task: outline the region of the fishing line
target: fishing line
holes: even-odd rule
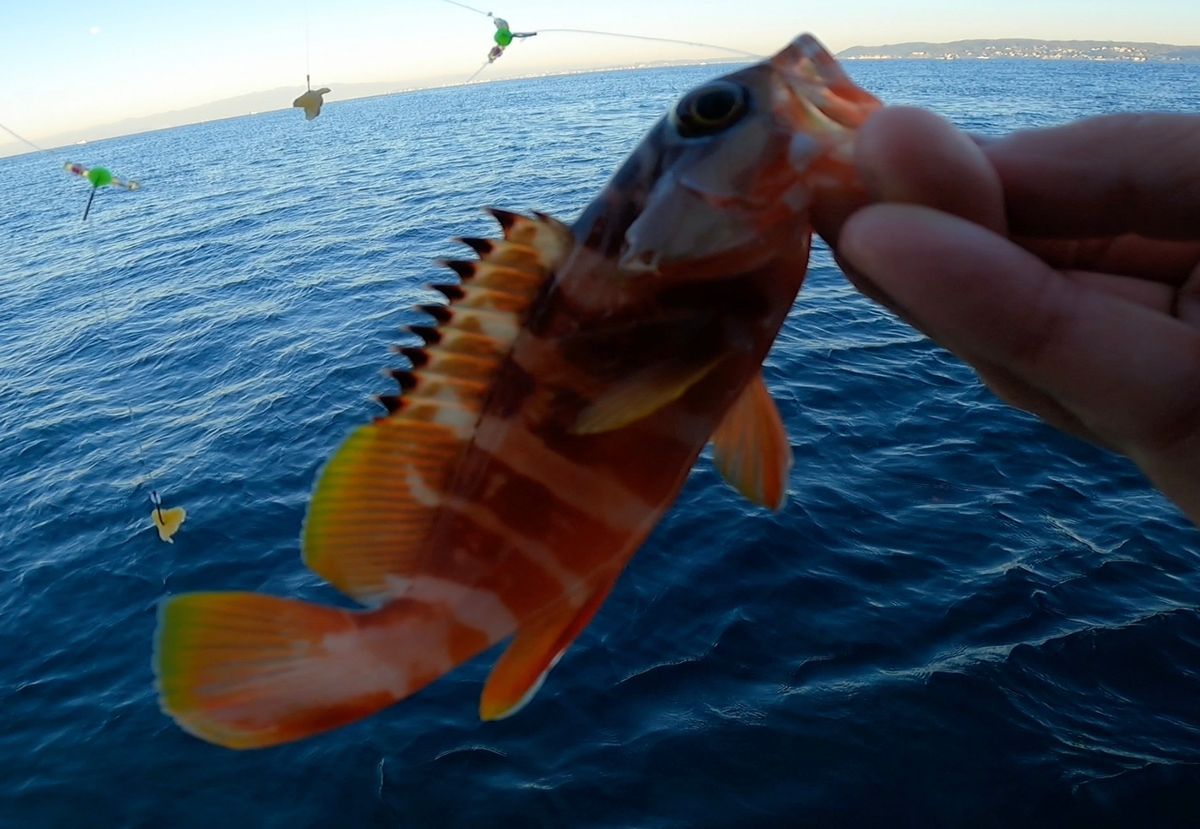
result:
[[[292,102],[293,107],[301,108],[304,112],[306,120],[310,121],[319,116],[324,102],[323,96],[331,91],[328,87],[313,90],[311,83],[311,19],[310,6],[307,0],[304,4],[304,54],[306,91]]]
[[[85,222],[90,213],[95,196],[100,188],[113,186],[119,189],[134,190],[140,189],[141,185],[136,181],[117,178],[106,168],[97,167],[90,170],[81,165],[69,162],[63,162],[62,166],[67,171],[89,181],[92,185],[82,218]],[[65,149],[48,150],[22,136],[4,124],[0,123],[0,128],[37,152],[57,161],[66,158]]]
[[[129,400],[123,400],[125,411],[137,449],[136,457],[142,471],[142,479],[135,483],[134,491],[141,489],[144,481],[153,488],[155,477],[147,464],[145,448],[137,432],[134,412]],[[100,279],[98,285],[102,300],[101,308],[105,323],[104,341],[111,353],[116,351],[115,341],[112,337],[114,328],[109,309],[111,301],[106,280]],[[97,272],[98,264],[101,260],[96,230],[85,231],[90,257],[90,268],[94,276]],[[161,499],[156,489],[151,488],[149,497],[161,519]]]
[[[545,28],[522,33],[512,33],[507,31],[507,24],[503,19],[495,17],[493,12],[480,9],[457,0],[443,0],[441,1],[493,19],[497,22],[497,26],[503,28],[508,36],[508,41],[496,40],[500,45],[483,65],[478,68],[464,83],[470,83],[492,62],[502,54],[502,50],[514,37],[522,39],[545,33],[570,33],[674,44],[708,49],[754,59],[762,59],[762,55],[744,50],[703,42],[671,38],[605,31],[574,28]]]
[[[489,65],[490,61],[484,61],[477,70],[462,83],[468,84],[472,81]]]
[[[622,33],[570,28],[552,28],[535,30],[538,34],[550,32],[577,33],[668,43],[713,49],[741,56],[759,59],[762,55],[738,49],[707,43],[668,38],[637,35]]]
[[[468,10],[469,10],[488,17],[494,17],[493,13],[489,11],[486,12],[455,0],[444,0],[442,1]]]
[[[306,0],[305,5],[305,55],[306,77],[306,88],[311,92],[311,79],[310,81],[311,69],[310,34],[310,1]]]
[[[53,153],[39,146],[33,142],[25,138],[8,127],[3,124],[0,124],[0,128],[11,135],[19,141],[27,145],[37,152],[53,156]]]
[[[142,471],[142,478],[134,486],[135,493],[145,483],[153,487],[156,478],[149,468],[146,458],[147,452],[137,431],[134,410],[126,398],[124,402],[125,413],[137,448],[136,457]],[[111,302],[107,284],[101,279],[98,286],[101,298],[101,309],[105,324],[105,328],[102,338],[111,353],[115,349],[112,337],[113,325],[109,309]],[[0,122],[0,129],[17,139],[37,152],[57,160],[66,156],[62,149],[56,152],[48,150],[19,134]],[[98,266],[101,258],[95,229],[84,230],[87,240],[87,246],[89,253],[89,270],[94,274],[98,273]],[[159,521],[166,525],[169,519],[163,513],[161,497],[156,489],[150,488],[149,497]],[[95,197],[100,188],[92,186],[82,219],[87,219]]]
[[[164,510],[161,497],[155,486],[157,476],[152,471],[147,461],[148,454],[139,433],[133,408],[128,395],[119,389],[120,376],[115,369],[117,363],[113,357],[113,383],[118,386],[116,394],[119,403],[123,403],[130,430],[136,446],[136,457],[143,476],[134,485],[135,493],[145,485],[149,487],[149,499],[153,506],[151,521],[158,532],[160,540],[173,544],[173,537],[186,518],[186,511],[181,505]],[[113,319],[109,311],[111,300],[106,279],[98,278],[97,281],[102,302],[101,307],[105,322],[103,339],[110,353],[114,355],[118,352],[119,346],[113,336],[114,332]],[[93,221],[92,226],[85,230],[90,257],[90,269],[93,277],[99,278],[101,258],[98,240],[98,232]],[[89,198],[88,209],[99,187],[94,185]],[[83,217],[87,219],[87,209]]]

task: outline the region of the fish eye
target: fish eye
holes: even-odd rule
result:
[[[677,103],[671,114],[671,120],[681,135],[685,137],[695,137],[714,134],[728,127],[740,119],[746,110],[746,91],[742,86],[726,81],[715,81],[690,92]]]

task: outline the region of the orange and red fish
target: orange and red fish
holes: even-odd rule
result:
[[[807,266],[816,193],[858,191],[850,159],[854,131],[880,103],[854,85],[818,41],[804,35],[768,60],[700,86],[683,97],[645,139],[574,225],[495,210],[504,238],[463,240],[479,258],[448,263],[461,281],[439,287],[449,304],[421,306],[438,324],[412,327],[425,346],[402,349],[413,368],[394,372],[403,394],[382,399],[389,413],[352,433],[320,473],[303,531],[303,560],[316,573],[370,610],[353,611],[245,592],[183,594],[161,607],[154,662],[162,708],[188,732],[223,746],[249,749],[296,740],[358,720],[407,697],[474,656],[511,637],[483,688],[479,714],[486,720],[508,716],[525,704],[604,601],[624,567],[674,500],[699,453],[710,440],[723,476],[750,500],[777,509],[784,500],[792,450],[761,376],[761,365],[800,288]]]

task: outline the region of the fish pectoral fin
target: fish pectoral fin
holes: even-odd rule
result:
[[[603,395],[581,411],[571,431],[576,434],[597,434],[616,430],[653,414],[679,398],[711,371],[719,363],[720,357],[698,367],[695,363],[670,363],[649,368],[607,390]]]
[[[152,511],[151,518],[161,540],[167,543],[173,543],[173,536],[186,519],[186,510],[181,506],[168,509],[156,509]]]
[[[519,628],[510,644],[491,671],[481,696],[479,717],[486,721],[503,719],[517,712],[532,699],[548,674],[580,632],[585,628],[610,592],[616,580],[615,576],[605,579],[587,598],[583,605],[563,607]]]
[[[713,435],[714,460],[718,469],[727,482],[752,502],[777,510],[782,507],[786,497],[786,485],[793,458],[790,442],[775,405],[759,373],[752,379],[729,410]]]

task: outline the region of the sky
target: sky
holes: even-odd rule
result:
[[[513,30],[573,28],[699,41],[760,54],[772,53],[801,31],[812,32],[834,52],[855,45],[1009,37],[1143,41],[1200,46],[1200,3],[1195,0],[980,0],[866,0],[805,3],[800,0],[497,0],[462,0],[478,13],[441,0],[203,0],[68,0],[3,0],[5,39],[0,56],[0,123],[32,140],[132,117],[156,114],[277,87],[303,91],[305,71],[311,71],[313,86],[390,81],[402,89],[469,76],[483,64],[494,28],[483,12],[492,11],[508,20]],[[729,57],[707,49],[561,32],[546,32],[514,46],[480,77],[489,79],[659,61]]]

